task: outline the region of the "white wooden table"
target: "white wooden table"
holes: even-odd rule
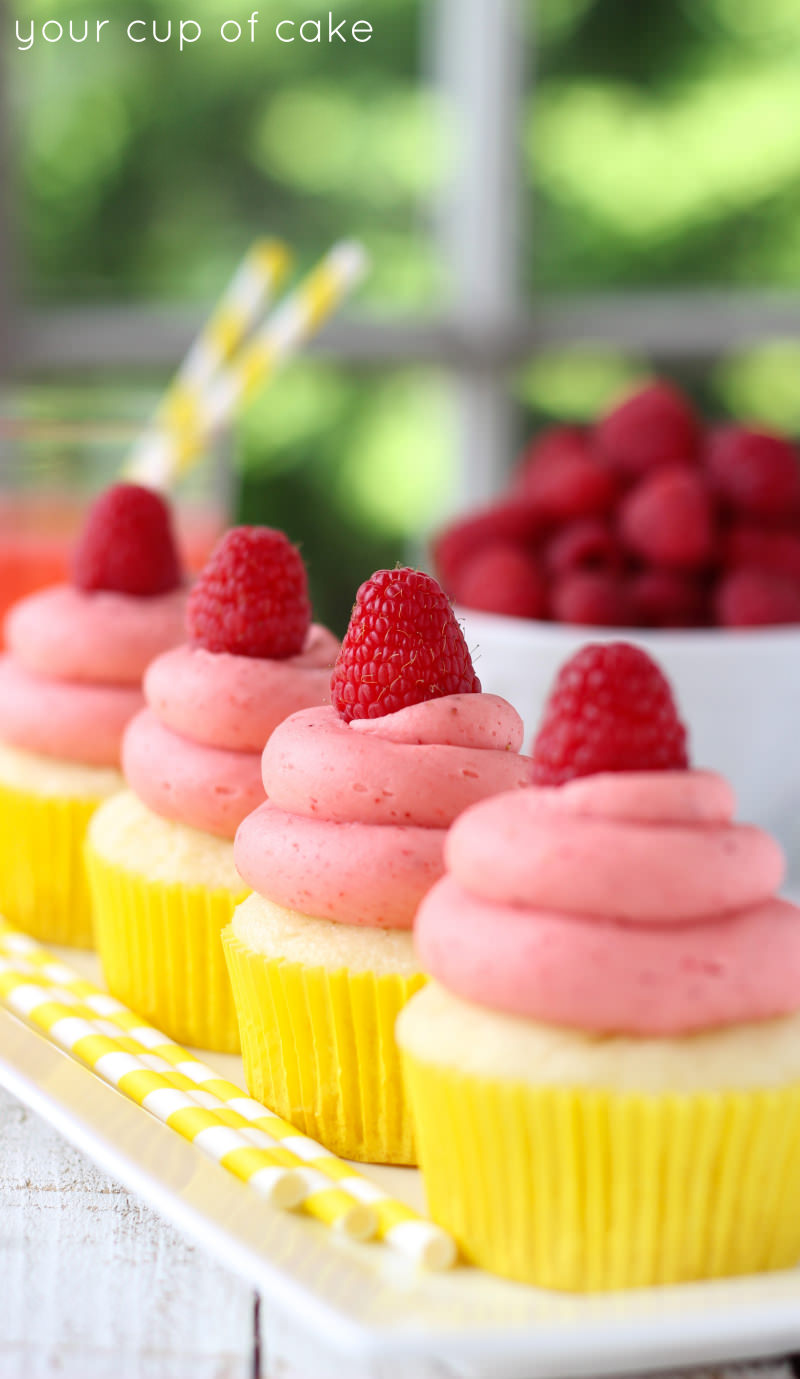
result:
[[[254,1291],[180,1236],[148,1208],[94,1168],[43,1122],[0,1089],[0,1379],[229,1379],[266,1379],[269,1372],[259,1333],[259,1310]]]
[[[368,1379],[365,1372],[335,1359],[310,1336],[301,1336],[267,1311],[252,1289],[185,1238],[66,1143],[50,1126],[0,1088],[0,1379]],[[795,1379],[789,1361],[696,1371],[676,1379]]]

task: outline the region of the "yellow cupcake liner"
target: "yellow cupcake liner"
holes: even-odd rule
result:
[[[402,1054],[430,1213],[436,1222],[455,1234],[467,1259],[481,1267],[515,1280],[552,1289],[586,1292],[623,1289],[751,1273],[794,1266],[800,1259],[800,1085],[764,1090],[654,1095],[549,1087],[465,1074]]]
[[[0,913],[11,923],[44,943],[89,948],[93,945],[91,900],[83,853],[86,831],[92,815],[103,802],[103,798],[87,797],[49,796],[0,783]]]
[[[157,881],[107,861],[91,844],[85,851],[93,901],[96,945],[109,991],[178,1043],[221,1052],[238,1052],[240,1048],[237,1017],[220,937],[234,910],[249,892]]]
[[[239,1017],[246,1080],[251,1095],[339,1156],[363,1162],[409,1165],[416,1163],[413,1133],[393,1026],[402,1007],[424,985],[425,977],[335,970],[267,957],[239,942],[230,926],[222,936]]]

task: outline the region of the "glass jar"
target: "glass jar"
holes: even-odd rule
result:
[[[84,520],[87,505],[98,492],[119,477],[142,424],[130,422],[35,419],[0,413],[0,629],[6,609],[16,600],[37,589],[69,578],[71,552]],[[174,495],[177,534],[188,570],[198,572],[230,518],[230,467],[220,447],[182,480]]]

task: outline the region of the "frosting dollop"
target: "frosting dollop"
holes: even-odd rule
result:
[[[143,685],[147,707],[131,722],[123,743],[123,769],[130,786],[148,808],[165,818],[232,840],[239,823],[266,798],[261,778],[261,753],[265,742],[285,717],[300,707],[323,704],[329,695],[330,667],[338,651],[338,641],[326,629],[313,624],[301,653],[281,661],[213,652],[186,643],[159,657],[148,668]]]
[[[21,600],[9,611],[4,628],[9,651],[0,663],[0,738],[22,749],[65,760],[100,766],[119,766],[124,727],[143,705],[141,679],[148,661],[182,639],[186,595],[183,590],[148,598],[112,592],[86,592],[67,585],[57,585]]]
[[[289,909],[340,922],[390,928],[410,928],[418,902],[444,869],[443,850],[447,826],[475,801],[530,783],[530,761],[519,754],[523,723],[514,709],[495,695],[465,693],[428,701],[376,719],[346,722],[330,707],[297,712],[276,729],[263,752],[262,777],[268,801],[240,825],[235,844],[236,863],[245,881],[264,896]]]
[[[330,669],[337,656],[339,643],[332,633],[322,626],[312,625],[302,652],[283,661],[208,651],[198,646],[183,644],[152,662],[144,678],[144,691],[149,705],[163,726],[184,737],[212,747],[260,754],[273,731],[289,715],[301,709],[320,705],[329,698]]]
[[[454,824],[445,847],[448,873],[423,901],[417,917],[416,941],[423,964],[440,982],[465,999],[505,1012],[594,1033],[652,1036],[686,1034],[723,1025],[775,1017],[800,1009],[800,909],[774,897],[785,872],[779,845],[759,829],[733,823],[734,800],[726,781],[711,772],[679,771],[590,776],[557,788],[531,789],[478,804]]]
[[[109,591],[86,592],[70,585],[55,585],[23,599],[9,611],[4,628],[6,644],[16,663],[33,674],[73,682],[132,686],[140,683],[149,663],[168,648],[176,645],[182,638],[187,593],[181,589],[160,596],[140,597]]]
[[[73,683],[32,675],[7,655],[0,659],[0,738],[8,744],[32,752],[66,761],[98,766],[119,766],[121,741],[127,723],[143,704],[141,690],[116,685]]]

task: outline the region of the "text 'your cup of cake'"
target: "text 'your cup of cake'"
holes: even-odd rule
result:
[[[169,510],[163,498],[137,485],[119,484],[104,492],[92,506],[73,558],[71,583],[55,585],[21,600],[8,612],[4,629],[8,651],[0,660],[0,911],[9,921],[44,941],[86,947],[92,944],[91,906],[83,856],[85,832],[95,809],[125,786],[119,766],[123,729],[143,705],[141,679],[151,658],[180,642],[183,631],[186,590]]]
[[[311,622],[306,573],[299,551],[278,530],[245,527],[232,529],[221,539],[190,595],[187,612],[188,641],[153,661],[144,678],[145,707],[128,726],[123,743],[123,768],[129,789],[106,804],[93,819],[86,851],[95,906],[97,946],[110,991],[180,1042],[228,1052],[238,1049],[238,1027],[219,935],[247,890],[234,866],[233,838],[240,821],[264,799],[259,759],[265,741],[287,714],[328,700],[330,671],[340,644],[329,631]]]
[[[447,874],[422,901],[416,922],[416,952],[433,981],[404,1009],[398,1025],[429,1204],[434,1219],[455,1233],[470,1261],[514,1279],[556,1289],[591,1291],[678,1282],[792,1266],[800,1259],[800,909],[775,897],[785,875],[782,851],[769,834],[734,821],[733,793],[724,777],[688,766],[686,737],[665,678],[644,651],[624,643],[586,646],[562,668],[534,745],[534,786],[478,804],[455,822],[446,844]]]
[[[361,587],[331,682],[332,706],[294,714],[274,732],[263,753],[263,778],[267,799],[238,829],[235,848],[237,866],[253,893],[237,910],[224,938],[239,1016],[246,1076],[251,1093],[339,1155],[365,1161],[408,1164],[416,1157],[394,1035],[395,1015],[425,980],[412,946],[411,927],[418,902],[444,870],[443,847],[447,827],[465,808],[488,795],[521,787],[530,780],[530,760],[519,755],[523,729],[520,717],[503,699],[482,694],[464,638],[446,596],[430,576],[408,569],[379,571]]]

